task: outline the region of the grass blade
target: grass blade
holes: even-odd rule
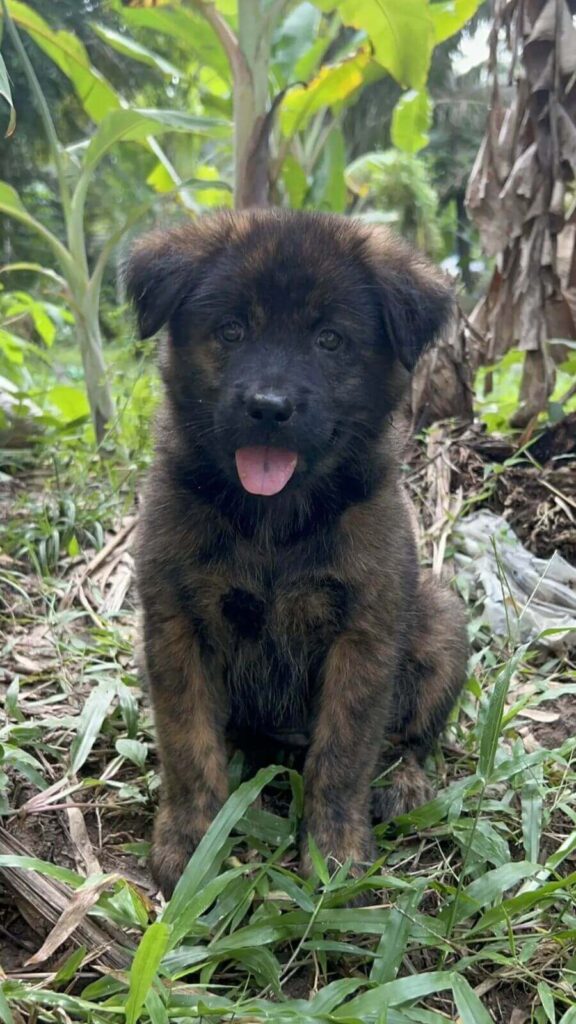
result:
[[[376,952],[377,958],[373,964],[370,977],[372,981],[382,983],[394,980],[404,956],[412,924],[411,915],[417,908],[422,898],[423,890],[417,888],[404,894],[398,899],[397,904],[388,911],[388,923],[384,927]]]
[[[115,684],[110,680],[102,680],[90,694],[79,717],[76,736],[71,746],[71,774],[76,774],[86,761],[99,734],[108,710],[116,691]]]
[[[543,818],[543,802],[541,794],[542,788],[542,767],[534,769],[524,783],[521,790],[521,803],[522,827],[524,847],[527,859],[534,862],[538,860],[541,841],[541,834]]]
[[[525,653],[528,645],[521,645],[497,676],[495,681],[482,731],[480,743],[478,770],[481,777],[485,780],[489,779],[493,770],[502,723],[504,707],[512,676]]]
[[[460,1018],[463,1024],[493,1024],[491,1016],[484,1007],[479,998],[463,976],[455,974],[453,978],[452,990]]]
[[[4,1024],[15,1024],[8,1002],[1,987],[0,988],[0,1021]]]
[[[188,905],[194,898],[205,881],[206,876],[213,866],[226,840],[234,827],[265,786],[278,774],[285,770],[280,766],[271,766],[261,770],[251,779],[241,785],[229,798],[216,817],[191,858],[163,915],[163,922],[172,925],[171,947],[183,936],[189,924]]]
[[[547,1017],[549,1024],[556,1024],[556,1013],[553,993],[549,986],[544,982],[539,982],[537,986],[537,990],[542,1006]]]
[[[386,1008],[399,1006],[406,1002],[452,988],[453,982],[453,972],[445,971],[436,971],[407,976],[376,987],[352,1000],[334,1012],[334,1018],[360,1018],[377,1013]]]
[[[136,951],[130,971],[129,993],[126,1005],[126,1024],[136,1024],[139,1017],[146,998],[156,976],[162,958],[167,948],[170,935],[170,928],[165,922],[155,922],[146,930]]]

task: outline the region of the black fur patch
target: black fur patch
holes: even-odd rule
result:
[[[265,620],[265,606],[264,601],[247,591],[236,588],[233,588],[222,597],[222,612],[227,621],[233,626],[241,639],[255,641],[259,639],[263,631]]]

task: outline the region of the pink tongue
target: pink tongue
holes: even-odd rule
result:
[[[248,447],[237,450],[235,455],[237,471],[244,489],[252,494],[270,496],[279,493],[289,481],[295,470],[298,457],[294,452],[263,446]]]

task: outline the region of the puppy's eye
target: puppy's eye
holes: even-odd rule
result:
[[[329,351],[334,351],[339,348],[343,341],[342,336],[335,331],[330,329],[322,329],[317,336],[316,342],[319,346]]]
[[[223,323],[217,331],[219,338],[229,343],[236,343],[240,342],[244,339],[245,331],[243,325],[238,321],[234,320],[230,320]]]

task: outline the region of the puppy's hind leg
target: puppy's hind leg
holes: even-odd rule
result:
[[[381,785],[373,788],[373,814],[377,821],[387,821],[424,803],[432,797],[433,790],[423,767],[424,761],[439,737],[465,681],[468,647],[465,618],[460,600],[428,573],[424,573],[420,582],[416,605],[411,616],[409,645],[398,671],[393,691],[389,729],[386,735],[379,767]]]

